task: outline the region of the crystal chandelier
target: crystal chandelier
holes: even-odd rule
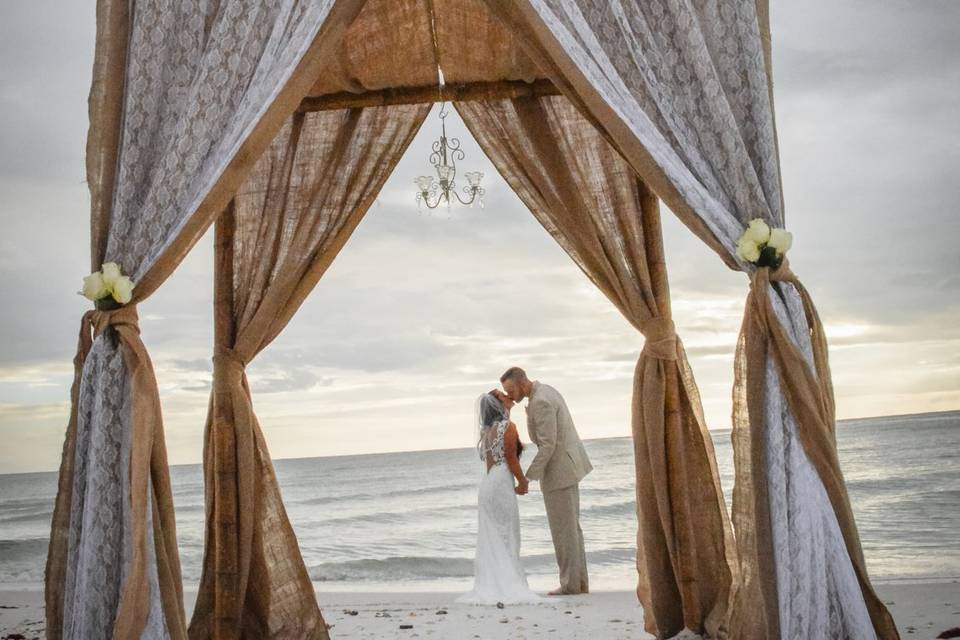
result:
[[[432,144],[433,150],[429,159],[436,171],[437,177],[428,175],[418,176],[414,181],[418,189],[416,197],[419,208],[423,204],[432,209],[445,202],[449,208],[454,196],[461,204],[471,206],[477,200],[483,209],[484,190],[480,185],[484,173],[477,171],[471,171],[464,174],[468,184],[463,187],[464,197],[457,190],[456,176],[457,172],[456,161],[464,159],[465,155],[460,148],[460,141],[456,138],[447,138],[445,128],[445,119],[448,114],[447,103],[443,101],[439,114],[441,121],[441,137]]]

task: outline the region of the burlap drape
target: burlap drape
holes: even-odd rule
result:
[[[140,2],[133,13],[130,3],[99,0],[97,7],[97,45],[89,103],[90,123],[87,145],[87,168],[91,199],[91,264],[96,270],[104,260],[116,261],[136,282],[133,300],[121,310],[85,314],[76,356],[71,413],[66,432],[45,577],[47,636],[135,638],[145,634],[187,637],[171,495],[156,380],[138,328],[136,306],[158,288],[225,205],[245,174],[310,87],[309,79],[324,64],[334,43],[363,3],[359,0],[337,0],[293,17],[276,6],[262,7],[261,24],[277,19],[279,28],[258,31],[247,43],[224,40],[222,29],[234,26],[238,3],[184,7],[185,11],[153,20],[171,7]],[[220,49],[240,47],[229,77],[209,73],[206,67],[222,58],[201,55],[204,49]],[[218,125],[247,128],[235,146],[225,138],[217,139]],[[198,108],[199,99],[225,102]],[[155,91],[164,98],[152,103],[147,95]],[[289,65],[272,74],[270,64]],[[239,86],[242,100],[230,91]],[[203,173],[209,181],[192,180]],[[87,445],[78,449],[78,437]]]
[[[91,86],[88,103],[89,129],[86,147],[86,171],[91,200],[91,270],[99,270],[106,247],[114,182],[116,174],[124,90],[123,74],[125,66],[129,33],[129,2],[122,0],[100,0],[97,4],[96,31],[97,35]]]
[[[100,0],[97,5],[96,21],[97,39],[88,105],[89,113],[89,130],[86,148],[86,171],[91,200],[91,270],[98,270],[103,261],[116,165],[122,106],[123,79],[129,24],[129,3],[123,0]],[[69,539],[70,515],[73,493],[79,396],[84,364],[92,344],[92,313],[82,318],[77,350],[74,360],[74,378],[71,389],[71,410],[66,431],[53,514],[45,574],[45,609],[48,638],[56,639],[61,636],[63,625],[64,591]]]
[[[723,625],[732,578],[733,540],[720,486],[711,437],[706,429],[696,385],[672,322],[657,199],[631,168],[564,96],[457,104],[465,122],[501,174],[548,231],[600,289],[647,339],[635,371],[632,419],[637,475],[639,597],[644,607],[647,630],[659,637],[670,637],[685,628],[714,635]]]
[[[190,638],[327,638],[327,631],[291,525],[287,519],[265,441],[253,408],[244,367],[279,334],[347,241],[418,130],[430,105],[357,109],[294,115],[280,132],[217,223],[216,266],[214,389],[205,438],[204,461],[207,509],[205,557],[197,604],[190,627]]]
[[[737,350],[735,366],[734,447],[745,464],[738,467],[734,514],[738,521],[737,533],[744,574],[730,622],[738,637],[751,640],[780,636],[780,622],[777,615],[776,568],[773,559],[762,433],[758,430],[763,427],[766,362],[772,357],[791,411],[800,427],[797,433],[807,455],[822,480],[836,517],[878,639],[899,638],[895,623],[870,583],[857,529],[836,450],[834,397],[828,361],[827,341],[821,321],[808,292],[786,264],[775,271],[762,267],[753,273]],[[788,283],[799,293],[810,334],[813,358],[813,369],[777,318],[770,295],[781,295],[780,288]]]

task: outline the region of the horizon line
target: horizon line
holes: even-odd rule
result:
[[[469,449],[471,447],[442,447],[438,448],[395,450],[361,453],[272,458],[271,462],[354,457],[389,455],[403,453],[458,451]],[[838,424],[843,423],[870,420],[884,420],[888,419],[943,415],[960,413],[960,408],[952,409],[915,413],[894,414],[837,419]],[[58,469],[53,470],[25,471],[6,473],[0,472],[0,477],[22,475],[57,473]],[[586,442],[631,438],[632,436],[628,434],[616,436],[606,436],[582,439]],[[201,466],[202,462],[170,464],[169,468]],[[707,430],[720,432],[731,431],[733,427],[718,427]]]

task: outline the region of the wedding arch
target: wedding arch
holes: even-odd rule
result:
[[[741,639],[787,637],[797,618],[866,615],[878,638],[898,638],[893,621],[870,585],[834,442],[834,406],[823,329],[810,297],[787,265],[762,268],[737,256],[736,241],[752,218],[782,228],[784,219],[772,94],[767,0],[724,0],[692,3],[589,0],[226,0],[206,3],[99,0],[87,151],[93,269],[114,261],[135,281],[132,299],[120,308],[92,310],[83,317],[46,574],[48,637],[327,638],[327,630],[283,504],[264,437],[254,414],[244,368],[285,326],[351,235],[438,97],[450,101],[503,177],[552,236],[646,339],[635,373],[632,424],[636,463],[638,595],[650,633],[666,638],[684,629]],[[211,224],[216,224],[214,381],[204,445],[206,544],[198,599],[189,626],[185,615],[157,382],[137,324],[137,306],[158,288]],[[660,226],[660,199],[731,268],[746,273],[751,283],[735,362],[734,439],[736,478],[731,527],[693,376],[672,321]],[[854,581],[854,591],[828,594],[842,578]]]

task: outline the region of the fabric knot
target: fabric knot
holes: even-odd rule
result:
[[[752,283],[786,282],[797,283],[798,279],[790,268],[789,261],[785,255],[781,264],[776,270],[766,267],[760,267],[755,270],[751,277]]]
[[[98,336],[104,332],[108,327],[114,327],[115,329],[128,328],[139,333],[138,313],[135,305],[129,305],[110,310],[96,310],[88,312],[87,316],[88,320],[94,331],[94,337]]]
[[[775,270],[771,270],[769,276],[771,282],[795,282],[797,279],[795,275],[790,268],[789,262],[786,256],[784,256],[781,265]]]
[[[643,355],[660,360],[677,360],[677,337],[673,321],[668,318],[653,318],[644,323],[641,327],[641,332],[645,338],[645,344],[643,350]]]
[[[215,371],[219,369],[223,371],[225,375],[231,378],[239,380],[245,372],[246,363],[233,349],[227,348],[218,348],[215,352],[213,359]]]

